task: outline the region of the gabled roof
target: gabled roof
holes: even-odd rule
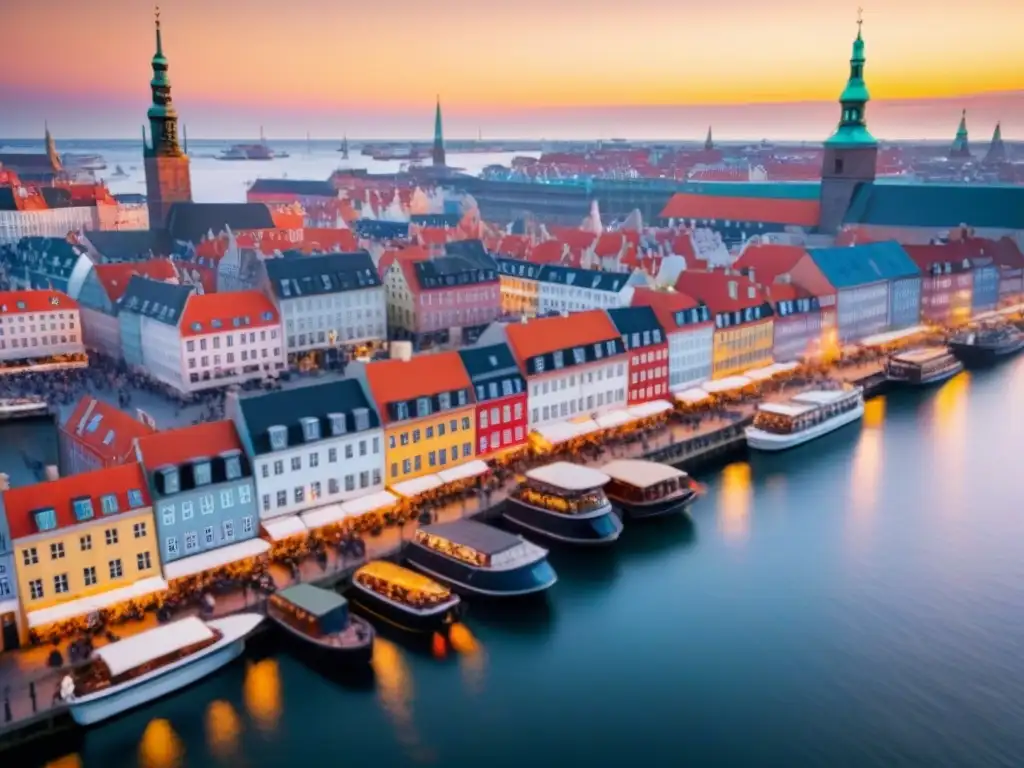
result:
[[[612,292],[617,293],[625,287],[631,275],[627,273],[585,269],[548,264],[542,267],[539,278],[540,282],[577,287],[587,289]]]
[[[382,418],[386,419],[388,404],[408,401],[441,393],[471,388],[471,382],[459,354],[453,350],[438,353],[413,356],[410,360],[393,359],[366,363],[365,368],[367,383],[371,394],[381,412]]]
[[[478,239],[446,243],[444,255],[417,261],[405,260],[403,266],[410,265],[416,282],[410,286],[414,289],[427,290],[456,288],[462,286],[498,281],[497,266],[494,259],[484,250],[482,243]]]
[[[0,291],[0,314],[11,315],[25,313],[48,312],[75,309],[79,306],[77,302],[61,292],[53,290],[19,290],[17,291]]]
[[[970,271],[973,266],[973,259],[980,254],[979,249],[972,247],[961,241],[942,244],[904,245],[903,249],[914,262],[923,274],[929,274],[935,271],[946,272],[946,264],[950,273]]]
[[[106,460],[123,462],[131,450],[134,440],[156,432],[152,427],[110,404],[89,395],[83,395],[61,429]]]
[[[730,274],[720,271],[708,271],[686,270],[680,274],[676,284],[676,289],[696,298],[705,303],[714,314],[734,312],[760,306],[765,303],[765,299],[759,287],[745,276],[737,274]]]
[[[215,236],[229,228],[233,231],[276,228],[270,212],[266,205],[261,203],[174,203],[169,210],[167,228],[174,240],[196,244],[211,233]]]
[[[140,437],[137,442],[143,466],[150,472],[168,465],[177,466],[199,458],[207,458],[233,451],[242,451],[242,446],[237,434],[234,423],[229,420],[220,420],[156,432]]]
[[[94,267],[97,279],[106,293],[111,302],[116,302],[124,295],[132,276],[137,275],[163,281],[177,279],[177,274],[173,264],[170,259],[160,258],[139,262],[128,262],[104,264],[98,264]]]
[[[177,326],[190,295],[194,291],[193,286],[162,282],[139,276],[132,276],[120,302],[120,311],[128,311],[154,319],[169,325]]]
[[[281,258],[269,259],[264,262],[272,289],[279,300],[310,296],[331,294],[376,287],[381,285],[380,277],[369,253],[364,250],[351,253],[316,254],[299,258]]]
[[[884,241],[842,248],[820,248],[808,249],[808,253],[835,289],[839,290],[884,281],[919,276],[921,271],[900,244],[894,241]]]
[[[252,329],[268,327],[279,323],[278,311],[272,302],[261,292],[257,290],[238,291],[191,295],[186,303],[180,322],[180,335],[184,337],[223,332],[235,329]]]
[[[844,223],[857,223],[881,226],[910,226],[934,228],[954,228],[964,224],[977,228],[1011,229],[1024,230],[1024,186],[1016,185],[1001,186],[922,184],[863,184],[857,190],[844,219]]]
[[[513,355],[508,345],[503,343],[484,346],[465,348],[459,351],[463,364],[473,384],[513,376],[522,380],[519,368]]]
[[[628,336],[634,333],[650,332],[656,330],[661,332],[661,337],[664,341],[664,330],[653,309],[648,306],[630,306],[608,309],[607,313],[621,336]],[[633,345],[627,345],[630,349]]]
[[[531,262],[523,261],[518,259],[500,258],[495,258],[495,262],[497,266],[499,273],[503,275],[525,279],[538,280],[542,271],[545,267]]]
[[[758,197],[735,197],[689,193],[676,193],[661,212],[661,218],[666,218],[747,222],[759,222],[783,225],[792,225],[807,228],[817,227],[821,215],[818,200]]]
[[[699,322],[688,322],[695,316],[683,314],[691,310],[696,310],[701,307],[701,303],[687,294],[674,290],[659,290],[643,287],[638,287],[633,294],[632,306],[647,306],[653,309],[662,328],[668,333],[683,328],[691,328],[697,325],[706,324]]]
[[[118,510],[115,514],[150,506],[150,498],[146,480],[138,463],[131,463],[74,475],[9,490],[2,495],[12,541],[40,533],[33,512],[50,508],[55,511],[57,524],[55,530],[71,527],[79,523],[73,510],[73,501],[82,498],[92,499],[93,518],[104,517],[101,498],[110,494],[116,497]],[[137,492],[134,499],[139,503],[132,507],[129,496],[130,491]]]
[[[807,256],[807,252],[803,247],[795,245],[771,244],[755,244],[747,247],[732,266],[737,270],[748,269],[753,269],[756,282],[765,283],[773,281],[778,275],[787,273],[795,267],[801,259]]]
[[[325,197],[338,198],[338,192],[330,182],[326,181],[276,178],[258,178],[249,189],[248,193],[259,194],[289,194],[305,197]]]
[[[135,261],[154,257],[171,255],[174,251],[173,242],[168,232],[162,229],[152,230],[122,230],[114,231],[92,230],[85,233],[85,239],[105,260],[114,262],[125,261]]]
[[[618,339],[621,335],[605,312],[601,310],[590,310],[557,317],[531,319],[525,323],[512,323],[504,327],[509,344],[521,365],[533,357],[557,351]]]

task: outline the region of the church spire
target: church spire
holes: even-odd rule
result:
[[[158,5],[155,10],[155,37],[156,49],[151,63],[153,75],[151,81],[152,103],[147,113],[150,125],[151,145],[148,151],[157,156],[179,156],[183,154],[178,142],[177,131],[177,115],[171,98],[171,86],[168,75],[168,62],[163,52],[160,10]]]
[[[966,109],[963,109],[961,117],[955,137],[950,150],[950,156],[964,158],[970,157],[969,135],[966,120]]]
[[[837,146],[875,146],[877,142],[867,129],[865,112],[870,96],[864,78],[864,68],[866,63],[864,42],[862,34],[862,11],[858,8],[858,32],[853,44],[848,81],[839,99],[841,107],[841,119],[834,134],[826,141],[826,145]]]
[[[1001,133],[1001,124],[997,122],[990,145],[986,154],[984,162],[987,164],[993,164],[998,165],[1007,161],[1006,150]]]
[[[438,95],[436,103],[434,133],[432,155],[432,162],[434,166],[445,166],[446,162],[443,132],[443,127],[440,100]]]
[[[704,146],[705,151],[710,151],[714,149],[714,146],[712,132],[712,127],[709,125]]]

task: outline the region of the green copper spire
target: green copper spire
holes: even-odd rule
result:
[[[867,129],[865,116],[866,106],[870,99],[870,95],[864,80],[864,69],[866,62],[862,32],[863,19],[858,11],[858,32],[852,48],[852,55],[850,61],[850,73],[846,86],[840,96],[839,100],[842,108],[841,119],[834,134],[826,141],[826,145],[839,146],[875,146],[877,142]]]
[[[966,119],[966,109],[963,109],[961,117],[955,137],[950,149],[950,157],[970,157],[969,137]]]
[[[445,166],[446,162],[443,133],[442,115],[440,101],[438,95],[436,104],[434,134],[432,154],[432,163],[436,166]]]
[[[153,73],[151,81],[152,104],[146,113],[150,124],[151,144],[150,151],[157,155],[177,156],[182,154],[177,137],[177,116],[171,95],[171,86],[168,75],[168,63],[162,48],[162,33],[159,5],[155,10],[155,27],[156,49],[151,63]]]

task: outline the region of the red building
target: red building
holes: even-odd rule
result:
[[[927,245],[905,245],[904,249],[922,272],[921,305],[922,320],[927,323],[939,325],[955,325],[968,321],[972,315],[973,266],[965,250],[957,244],[931,244]]]
[[[72,475],[136,461],[133,445],[135,439],[144,437],[157,431],[154,427],[109,404],[85,394],[58,432],[61,475]]]
[[[669,349],[666,331],[661,325],[654,310],[649,306],[632,306],[609,309],[608,314],[622,338],[628,357],[627,405],[631,405],[666,398],[669,392]]]
[[[476,411],[476,453],[479,458],[485,459],[525,446],[529,434],[526,384],[513,355],[507,344],[501,343],[464,349],[458,352],[474,388]]]

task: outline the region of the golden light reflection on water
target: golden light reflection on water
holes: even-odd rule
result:
[[[230,703],[222,700],[217,700],[210,703],[206,712],[206,734],[207,742],[210,752],[220,759],[226,759],[234,755],[237,751],[241,727],[238,715]]]
[[[485,651],[478,641],[464,624],[456,623],[450,628],[450,640],[452,648],[459,654],[459,663],[464,687],[469,694],[478,695],[483,692],[485,685],[485,676],[487,665],[487,656]]]
[[[749,531],[749,517],[752,498],[751,469],[748,462],[735,462],[723,468],[721,489],[719,494],[718,515],[719,529],[728,540],[740,540],[745,538]]]
[[[866,401],[863,422],[863,428],[854,451],[850,484],[851,507],[855,521],[864,522],[870,519],[876,506],[883,460],[883,429],[886,413],[886,400],[884,396],[878,396]]]
[[[184,749],[182,742],[168,720],[159,718],[150,721],[147,725],[140,741],[138,752],[140,768],[174,768],[183,765]]]
[[[79,754],[74,753],[72,754],[68,754],[47,763],[43,768],[82,768],[83,763]]]
[[[415,747],[419,745],[419,737],[416,731],[413,716],[413,701],[414,693],[410,672],[406,661],[397,645],[378,635],[374,640],[372,664],[376,679],[378,699],[392,721],[400,741],[408,746]]]
[[[938,466],[942,492],[959,500],[963,499],[965,474],[963,466],[965,458],[968,409],[971,380],[969,371],[963,371],[943,385],[935,395],[931,415],[933,426],[932,442]],[[950,509],[961,508],[959,503],[942,505]]]
[[[243,689],[243,699],[246,710],[261,731],[270,732],[276,729],[281,714],[282,702],[279,663],[274,659],[264,659],[247,666]]]

